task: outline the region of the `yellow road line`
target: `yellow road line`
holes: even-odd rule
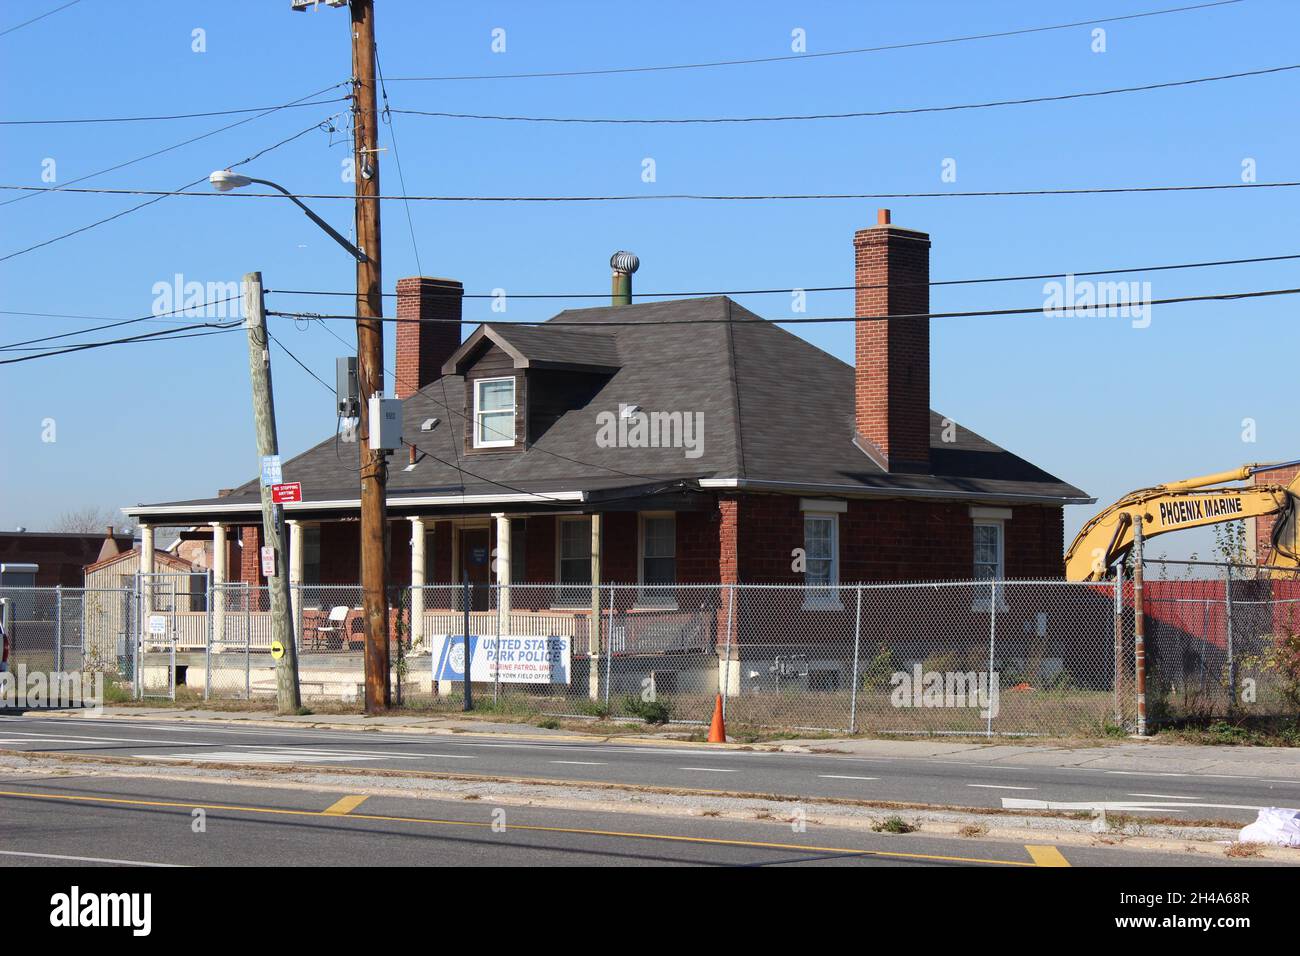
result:
[[[693,844],[772,849],[944,862],[1030,867],[1040,865],[1029,862],[824,846],[625,831],[617,831],[589,828],[510,824],[511,830],[674,842]],[[153,801],[99,796],[55,794],[34,792],[0,791],[0,797],[9,797],[118,805],[184,809],[188,810],[198,807],[211,811],[224,811],[300,817],[321,817],[329,812],[193,802]],[[468,821],[350,813],[347,818],[355,820],[479,828],[491,828],[494,823],[487,821]]]
[[[1036,867],[1070,867],[1071,865],[1057,848],[1051,845],[1026,845],[1026,849],[1033,860]]]
[[[343,797],[321,813],[325,815],[344,815],[348,814],[358,806],[368,799],[368,795],[349,795]]]

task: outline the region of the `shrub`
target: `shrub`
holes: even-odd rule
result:
[[[645,701],[635,696],[627,696],[624,701],[624,711],[629,714],[643,719],[647,724],[660,725],[668,723],[671,718],[671,706],[665,702],[658,700]]]

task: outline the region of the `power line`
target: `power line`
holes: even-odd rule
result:
[[[395,127],[391,119],[391,110],[386,89],[381,63],[376,49],[375,59],[381,94],[384,104],[381,117],[389,129],[389,135],[393,145],[393,153],[403,194],[407,191],[398,146]],[[403,203],[418,274],[423,272],[420,262],[419,251],[409,200]]]
[[[300,105],[316,105],[314,104],[301,104],[295,101],[284,105],[270,108],[258,114],[186,139],[135,158],[73,179],[61,187],[55,187],[53,191],[58,191],[73,184],[96,178],[107,173],[116,171],[210,137],[269,115],[280,110]],[[19,202],[39,194],[27,193],[0,203],[1,206]],[[337,102],[348,97],[338,97],[323,102]],[[322,123],[329,123],[330,117]],[[314,93],[307,96],[319,95]]]
[[[147,193],[140,192],[134,194],[155,196],[150,199],[104,218],[7,254],[0,257],[0,263],[82,233],[125,216],[154,204],[171,195],[201,195],[197,193],[188,193],[184,191],[207,180],[207,177],[185,184],[176,191]],[[320,128],[319,123],[306,128],[225,168],[232,169],[253,161],[265,154]],[[36,191],[77,193],[108,192],[83,187],[43,187]],[[36,187],[20,187],[24,189],[36,189]]]
[[[291,351],[273,334],[268,329],[267,334],[270,339],[284,351],[286,355],[290,358],[301,368],[324,387],[332,393],[336,390],[327,383],[314,372]]]
[[[439,118],[557,124],[656,125],[735,124],[868,118],[891,116],[965,111],[1092,98],[1190,86],[1222,81],[1274,74],[1300,69],[1300,63],[1257,70],[1118,88],[971,103],[852,112],[728,117],[663,118],[571,117],[482,114],[404,109],[394,109],[393,112]]]
[[[762,320],[775,325],[844,323],[866,321],[985,317],[1039,314],[1049,317],[1081,311],[1144,309],[1156,305],[1167,305],[1207,301],[1224,301],[1300,294],[1300,288],[1279,289],[1199,295],[1088,305],[1066,304],[1052,311],[1040,305],[1035,307],[954,312],[915,313],[865,317],[853,316],[797,317]],[[538,321],[507,321],[499,322],[465,319],[405,319],[394,317],[381,317],[383,322],[472,325],[571,327],[647,327],[669,325],[703,325],[732,323],[732,319],[595,320],[591,321],[542,320]],[[271,316],[328,320],[356,320],[356,315],[281,311],[266,311]]]
[[[1162,186],[1097,187],[931,192],[858,193],[732,194],[699,194],[691,193],[525,196],[437,195],[384,195],[357,197],[349,194],[295,193],[297,199],[324,200],[422,201],[431,202],[571,203],[669,201],[771,201],[935,199],[1188,192],[1300,187],[1300,180],[1260,183],[1193,184]],[[71,193],[156,196],[182,196],[215,199],[284,199],[281,193],[187,191],[197,183],[192,183],[175,190],[158,190],[114,188],[70,188],[62,191]],[[13,184],[0,184],[0,190],[49,192],[56,188]]]
[[[5,36],[22,28],[37,22],[80,2],[82,0],[70,0],[70,1],[37,16],[8,28],[0,32],[0,36]]]
[[[678,71],[829,58],[960,43],[1062,30],[1082,26],[1139,19],[1194,11],[1230,5],[1241,0],[1218,0],[1211,2],[1126,15],[989,33],[915,41],[870,47],[823,52],[668,65],[523,73],[393,77],[391,82],[434,82],[574,77]]]
[[[48,119],[0,120],[0,126],[64,125],[85,124],[106,124],[163,121],[267,112],[290,108],[301,108],[327,104],[350,98],[345,96],[309,102],[303,102],[296,100],[290,103],[269,107],[241,108],[178,114],[158,115]],[[318,96],[339,86],[348,85],[345,81],[308,95]]]
[[[20,347],[104,330],[147,321],[158,321],[165,317],[221,304],[241,298],[239,294],[167,311],[129,319],[113,321],[108,324],[85,329],[11,343],[0,347],[0,351],[16,349]],[[66,314],[10,312],[0,312],[7,315],[12,314],[30,316],[92,319],[97,317],[91,316],[75,316]]]
[[[869,290],[873,289],[954,286],[1063,278],[1067,276],[1084,277],[1103,275],[1152,272],[1283,261],[1300,259],[1300,254],[1279,255],[1145,266],[1138,266],[1081,271],[1077,270],[1046,273],[931,281],[927,283],[881,283],[857,285],[811,286],[678,292],[636,292],[637,298],[679,298],[776,294],[789,295],[793,290],[808,293]],[[509,293],[504,297],[515,299],[560,299],[609,298],[610,292],[605,290],[591,293]],[[461,293],[426,290],[419,294],[424,298],[501,299],[497,293]],[[304,295],[355,296],[355,291],[266,289],[267,294]],[[399,298],[397,291],[380,294],[387,298]]]
[[[59,349],[21,357],[0,360],[0,365],[15,364],[44,358],[48,358],[91,349],[124,344],[144,343],[150,341],[169,341],[227,332],[241,325],[239,321],[224,324],[200,323],[173,329],[167,329],[135,336],[69,346]],[[208,329],[208,332],[190,332],[197,329]],[[187,332],[191,334],[178,334]]]

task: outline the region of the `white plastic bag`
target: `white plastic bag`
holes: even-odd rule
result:
[[[1284,808],[1264,808],[1259,810],[1257,820],[1243,828],[1239,835],[1239,841],[1291,847],[1300,847],[1300,810]]]

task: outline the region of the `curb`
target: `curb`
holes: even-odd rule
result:
[[[182,714],[105,714],[89,717],[80,712],[60,711],[41,715],[66,719],[132,721],[155,720],[185,723],[247,726],[292,729],[418,734],[433,736],[455,736],[478,735],[533,741],[578,742],[597,744],[617,743],[654,746],[755,751],[812,752],[806,749],[770,744],[714,743],[627,735],[537,734],[510,731],[411,726],[365,725],[346,723],[285,721],[268,718],[189,717]]]
[[[147,773],[148,778],[179,782],[445,801],[480,799],[499,805],[676,817],[709,817],[750,822],[761,820],[793,824],[792,808],[799,809],[808,827],[870,831],[887,817],[901,816],[924,835],[960,836],[975,842],[982,839],[1026,843],[1050,842],[1068,846],[1104,846],[1221,858],[1235,840],[1237,829],[1204,826],[1182,829],[1172,824],[1131,824],[1097,833],[1091,821],[983,809],[856,801],[804,801],[767,795],[679,788],[452,773],[410,772],[324,766],[303,767],[169,761],[165,770],[147,759],[52,752],[0,751],[0,756],[43,759],[57,764],[103,765],[87,775],[132,778]],[[1300,864],[1300,850],[1262,845],[1251,859]],[[517,788],[518,792],[481,795],[471,789],[478,784]],[[439,791],[395,784],[403,780],[444,785]],[[731,804],[723,807],[685,804],[691,798]],[[679,801],[645,799],[653,794],[670,795]],[[339,777],[354,778],[358,783],[338,782]],[[214,780],[220,774],[248,774]],[[612,799],[610,793],[625,795],[624,800]]]

